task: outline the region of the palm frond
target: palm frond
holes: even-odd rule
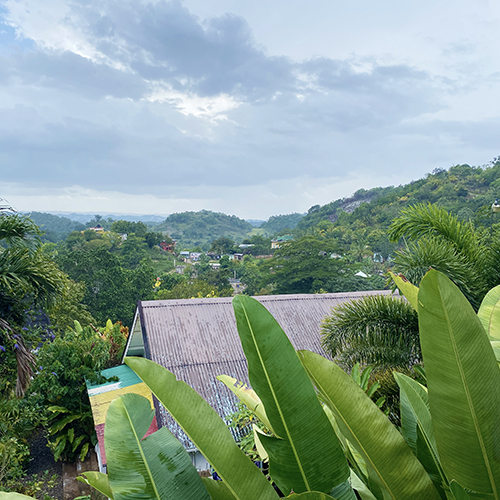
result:
[[[447,275],[461,290],[477,311],[485,292],[489,288],[485,275],[478,266],[457,250],[452,242],[432,236],[424,236],[419,241],[408,244],[406,248],[395,253],[393,272],[401,273],[412,283],[418,286],[423,277],[431,267]]]
[[[31,254],[41,247],[41,242],[40,238],[41,232],[36,224],[28,218],[19,214],[12,215],[0,214],[0,241],[5,240],[8,245],[9,246],[17,248],[27,248]]]
[[[447,241],[452,244],[458,252],[464,254],[471,260],[476,262],[483,259],[484,257],[480,247],[477,235],[471,223],[467,222],[459,221],[457,217],[451,214],[444,209],[432,204],[418,204],[401,210],[399,216],[394,220],[389,229],[389,238],[393,241],[397,241],[403,237],[414,240],[427,236],[434,236]]]
[[[418,321],[416,313],[405,300],[389,296],[369,296],[359,300],[342,304],[332,310],[332,314],[328,316],[323,320],[321,328],[323,348],[342,366],[349,370],[358,362],[364,365],[372,365],[376,368],[401,367],[408,367],[418,362],[420,358],[420,348],[418,338]]]

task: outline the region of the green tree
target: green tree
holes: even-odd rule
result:
[[[336,277],[341,273],[344,263],[332,256],[338,249],[337,244],[331,240],[310,236],[306,236],[296,241],[291,241],[275,251],[274,257],[269,263],[275,273],[269,277],[276,283],[276,293],[280,294],[303,293],[314,293],[328,288],[328,282]]]
[[[428,204],[418,204],[402,210],[400,216],[393,221],[389,231],[390,238],[395,241],[404,238],[408,243],[404,248],[396,253],[394,271],[403,273],[410,282],[418,285],[427,271],[431,267],[444,273],[458,286],[476,310],[489,289],[500,283],[500,232],[495,229],[490,233],[475,228],[471,222],[462,221],[442,208]]]
[[[144,237],[148,230],[146,225],[142,222],[137,222],[121,220],[112,222],[114,223],[111,226],[111,231],[114,232],[124,234],[134,234],[138,237]]]
[[[53,342],[46,342],[41,349],[38,358],[39,368],[31,388],[30,398],[43,405],[48,416],[47,428],[49,436],[49,445],[56,459],[73,460],[78,456],[85,457],[95,433],[93,418],[86,386],[86,380],[94,383],[107,381],[99,375],[99,371],[111,365],[119,363],[129,330],[122,328],[120,323],[107,322],[106,328],[98,329],[90,326],[83,328],[75,321],[73,329],[67,329],[64,335],[57,335]]]
[[[21,396],[28,385],[32,374],[33,357],[24,343],[21,333],[21,328],[26,321],[26,312],[37,307],[49,307],[63,294],[65,287],[64,275],[50,259],[45,256],[41,248],[40,232],[37,226],[28,218],[18,215],[0,215],[0,242],[5,245],[0,247],[0,311],[1,315],[0,332],[0,339],[1,351],[14,351],[16,355],[17,367],[16,393]]]
[[[231,254],[235,253],[235,242],[229,238],[225,237],[220,237],[212,242],[210,252],[214,252],[221,255],[224,254]]]
[[[152,268],[144,261],[137,269],[129,270],[121,267],[119,258],[104,248],[88,250],[75,250],[59,258],[62,268],[73,280],[85,283],[86,289],[83,301],[94,318],[101,324],[110,318],[113,322],[121,321],[129,327],[132,322],[136,303],[138,299],[146,300],[152,296],[154,275]]]
[[[192,298],[223,297],[232,295],[232,288],[225,288],[221,290],[214,286],[200,279],[195,279],[193,280],[185,280],[175,285],[169,290],[160,290],[157,294],[155,298],[159,300],[186,299]]]

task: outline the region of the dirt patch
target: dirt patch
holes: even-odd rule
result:
[[[30,460],[27,469],[27,474],[22,483],[28,486],[37,482],[40,489],[36,494],[37,498],[43,498],[48,495],[57,500],[63,500],[63,466],[61,462],[55,462],[52,452],[47,446],[47,439],[41,430],[30,442]]]

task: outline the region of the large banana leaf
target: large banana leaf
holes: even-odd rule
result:
[[[277,437],[259,436],[261,442],[269,455],[270,475],[282,491],[287,494],[292,490],[297,493],[308,491],[321,491],[328,493],[336,486],[346,482],[349,477],[349,468],[335,433],[319,402],[312,384],[288,338],[271,314],[256,299],[239,295],[232,300],[239,334],[248,363],[250,384],[263,402],[267,416]],[[350,487],[345,498],[355,498]]]
[[[500,431],[499,420],[500,398],[500,372],[490,343],[480,321],[469,303],[456,286],[443,274],[431,269],[420,283],[419,298],[419,326],[422,351],[427,377],[430,409],[435,437],[442,466],[448,479],[454,479],[467,490],[478,492],[482,498],[500,498]]]
[[[299,351],[302,362],[324,401],[332,411],[341,431],[362,456],[367,466],[376,472],[380,486],[385,490],[391,499],[400,500],[422,499],[431,500],[439,500],[440,496],[423,467],[413,454],[401,435],[391,423],[350,376],[332,362],[314,353],[307,351]]]
[[[478,316],[482,324],[484,329],[489,336],[491,340],[500,340],[500,285],[490,290],[486,295],[483,300],[477,313]]]
[[[149,401],[141,395],[130,393],[117,398],[110,405],[107,412],[104,436],[109,480],[109,484],[114,500],[134,500],[138,498],[156,500],[209,500],[209,496],[189,456],[177,439],[164,427],[153,434],[143,439],[152,421],[154,414]]]
[[[254,414],[265,426],[269,430],[274,433],[271,424],[268,419],[262,402],[256,393],[244,383],[238,382],[235,378],[225,375],[220,375],[216,378],[229,388]]]
[[[153,362],[143,358],[126,357],[125,363],[137,373],[172,416],[179,424],[199,450],[209,462],[231,491],[236,500],[253,500],[257,498],[264,500],[276,500],[278,497],[272,486],[260,471],[244,454],[238,447],[225,423],[208,403],[183,381],[177,380],[174,374]]]

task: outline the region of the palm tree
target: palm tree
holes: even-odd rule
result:
[[[341,366],[350,372],[355,364],[359,363],[363,366],[371,365],[378,371],[396,368],[407,369],[420,361],[420,347],[418,339],[418,321],[417,314],[407,302],[399,298],[390,296],[376,295],[341,304],[332,310],[332,313],[323,320],[321,328],[323,349]]]
[[[462,221],[442,208],[429,204],[418,204],[402,210],[389,228],[389,236],[392,241],[404,240],[404,248],[396,253],[393,271],[404,275],[409,281],[418,286],[425,273],[432,267],[448,276],[461,290],[477,311],[488,290],[500,283],[500,240],[498,232],[486,232],[476,229],[471,222]],[[364,365],[373,365],[376,375],[395,368],[406,370],[419,363],[420,355],[417,315],[410,305],[401,299],[385,296],[374,296],[338,306],[323,320],[322,333],[323,349],[348,371],[358,362]]]
[[[15,350],[17,363],[17,375],[16,392],[18,396],[22,395],[31,377],[34,358],[24,344],[20,328],[26,320],[26,310],[35,307],[48,307],[62,294],[65,285],[64,276],[52,261],[45,257],[41,249],[40,232],[38,228],[29,218],[16,214],[0,213],[0,313],[1,317],[0,326],[0,340],[2,349],[11,348]]]
[[[477,310],[483,298],[489,290],[500,283],[500,239],[497,232],[491,237],[483,231],[476,229],[471,222],[462,221],[442,208],[429,204],[418,204],[402,210],[399,217],[394,220],[389,229],[389,237],[394,242],[404,237],[405,247],[396,253],[394,271],[402,273],[411,282],[417,286],[430,267],[442,272],[454,282]]]

